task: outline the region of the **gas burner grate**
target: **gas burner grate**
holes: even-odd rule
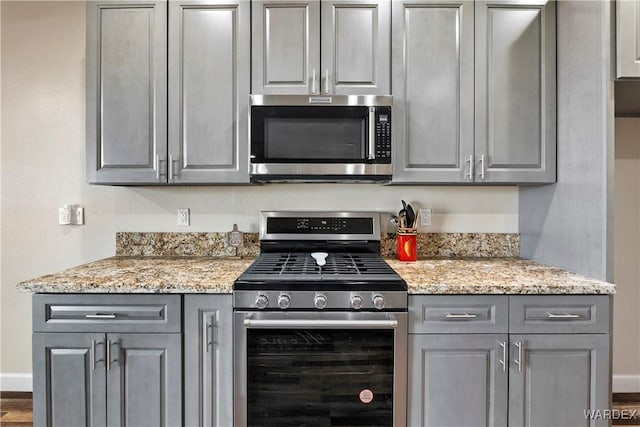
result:
[[[253,265],[247,270],[245,274],[274,275],[329,276],[334,275],[366,275],[389,274],[395,272],[377,254],[361,253],[330,253],[324,266],[318,266],[315,259],[308,253],[263,253]]]

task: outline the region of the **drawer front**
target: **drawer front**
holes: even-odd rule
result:
[[[437,333],[508,333],[508,297],[504,295],[497,296],[493,295],[452,296],[440,295],[409,295],[409,312],[410,316],[409,333],[419,334],[426,333],[432,334]]]
[[[510,333],[568,333],[572,334],[597,333],[610,333],[610,297],[605,295],[546,295],[530,296],[510,296]]]
[[[170,333],[181,332],[181,295],[104,295],[34,294],[33,299],[33,332],[113,332]]]

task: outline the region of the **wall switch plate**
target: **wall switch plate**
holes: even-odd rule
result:
[[[71,205],[64,205],[63,207],[59,208],[59,225],[70,225],[71,223]]]
[[[190,215],[189,208],[178,208],[178,225],[181,226],[189,226],[190,224]]]
[[[419,210],[420,220],[420,226],[431,226],[432,209],[428,208],[422,208]]]

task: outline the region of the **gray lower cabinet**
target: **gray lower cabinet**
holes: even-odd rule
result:
[[[195,426],[210,426],[225,427],[233,425],[233,357],[232,334],[232,295],[186,295],[184,299],[185,321],[185,347],[184,351],[185,363],[184,381],[185,389],[185,425],[190,427]]]
[[[59,295],[37,294],[33,296],[33,318],[34,426],[177,426],[182,424],[182,360],[181,297],[177,295]]]
[[[617,67],[616,74],[616,78],[640,78],[640,0],[616,0],[616,63]]]
[[[250,5],[248,1],[196,0],[172,1],[143,1],[137,2],[91,1],[87,3],[87,179],[92,184],[143,184],[248,183],[248,95],[250,91]]]
[[[527,296],[432,296],[412,295],[409,299],[410,314],[409,331],[409,378],[408,425],[429,427],[498,426],[526,426],[601,427],[608,426],[608,420],[588,419],[588,411],[610,409],[610,296],[579,295]],[[465,326],[474,333],[463,333]],[[490,333],[504,331],[508,323],[508,333]]]
[[[394,183],[554,183],[556,166],[555,7],[554,1],[536,0],[487,2],[423,0],[404,0],[393,3],[393,31],[392,36],[394,115],[393,125],[394,143]]]
[[[298,2],[284,0],[264,1],[252,1],[252,94],[289,94],[386,95],[391,93],[390,71],[391,67],[390,40],[391,28],[391,0],[306,0]]]
[[[409,359],[410,373],[409,378],[408,425],[413,427],[424,426],[494,426],[507,426],[508,374],[504,368],[505,356],[502,350],[507,343],[507,334],[422,334],[410,336],[409,345]]]
[[[70,333],[33,333],[33,412],[34,426],[88,426],[95,427],[106,426],[106,373],[104,361],[104,334]],[[95,343],[101,343],[98,348]]]
[[[509,426],[557,426],[570,427],[577,426],[604,427],[609,425],[609,420],[589,420],[586,412],[591,409],[608,409],[610,405],[609,383],[610,379],[610,337],[606,334],[539,334],[511,335],[511,358],[515,363],[510,364],[509,387]]]

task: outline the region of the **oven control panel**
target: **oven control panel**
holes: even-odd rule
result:
[[[407,306],[407,293],[399,291],[378,292],[354,291],[356,292],[334,291],[263,291],[234,291],[234,308],[252,310],[315,310],[384,311],[405,310]]]

